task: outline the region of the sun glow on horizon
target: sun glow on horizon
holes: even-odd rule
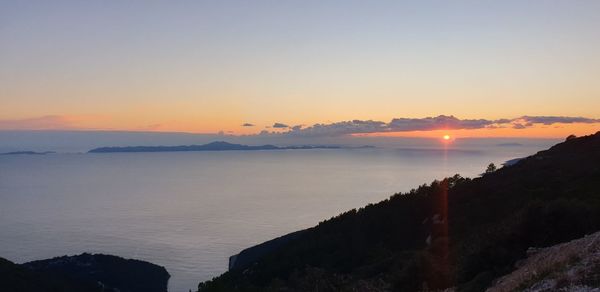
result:
[[[451,138],[451,136],[447,134],[445,134],[442,138],[444,139],[442,140],[449,141]]]

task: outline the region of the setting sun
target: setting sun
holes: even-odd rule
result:
[[[450,135],[447,135],[447,134],[443,136],[443,139],[446,140],[450,140],[451,136],[450,138]]]

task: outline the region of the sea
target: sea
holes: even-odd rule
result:
[[[555,141],[541,140],[528,143],[472,143],[468,145],[440,145],[433,147],[392,147],[258,151],[129,153],[57,153],[41,155],[0,155],[0,256],[18,263],[64,255],[75,255],[85,252],[110,254],[148,261],[165,267],[171,275],[169,292],[195,290],[199,282],[208,280],[226,271],[229,257],[248,247],[291,232],[313,226],[342,212],[380,201],[398,192],[405,192],[422,184],[458,173],[470,178],[481,174],[490,162],[500,166],[505,161],[530,155],[551,145]]]

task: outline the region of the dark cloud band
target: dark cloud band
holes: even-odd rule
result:
[[[420,131],[430,131],[444,129],[452,130],[496,128],[502,128],[511,127],[517,129],[523,129],[531,127],[537,124],[550,125],[555,124],[590,123],[600,123],[600,119],[595,119],[580,117],[548,116],[526,116],[510,119],[499,119],[495,120],[481,119],[460,119],[453,116],[440,115],[435,117],[417,118],[396,118],[387,123],[385,122],[370,120],[359,120],[345,121],[327,124],[316,124],[305,128],[295,127],[284,133],[276,133],[280,135],[311,136],[337,136],[355,134]],[[289,128],[286,124],[275,123],[272,128]]]
[[[285,124],[281,123],[277,123],[279,122],[275,123],[274,123],[272,127],[275,128],[289,128],[289,126]]]

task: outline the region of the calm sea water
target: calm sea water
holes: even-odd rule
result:
[[[200,281],[209,279],[227,270],[228,257],[247,247],[302,228],[306,228],[346,210],[384,199],[396,192],[409,190],[417,185],[457,173],[472,176],[480,174],[489,162],[501,163],[507,160],[532,154],[543,147],[481,147],[477,149],[432,150],[424,149],[368,149],[223,152],[14,155],[0,156],[0,256],[18,263],[68,254],[72,255],[84,252],[104,253],[145,260],[165,266],[172,275],[169,285],[170,291],[187,291],[195,288]]]

